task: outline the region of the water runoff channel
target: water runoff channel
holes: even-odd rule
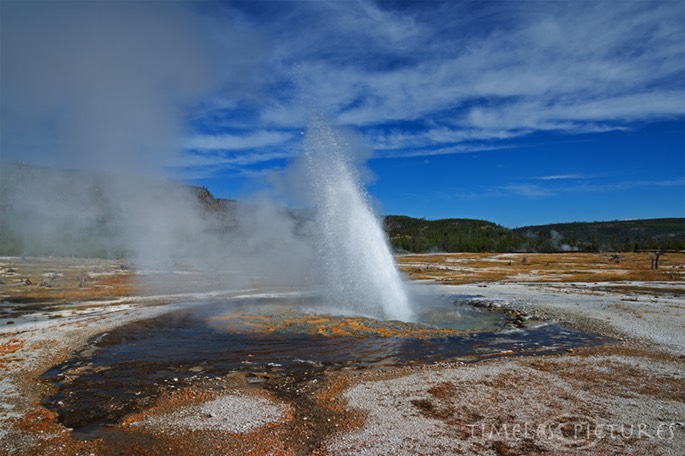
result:
[[[438,287],[419,286],[415,296],[419,303],[413,323],[353,316],[337,315],[319,304],[317,296],[299,293],[266,294],[216,302],[189,303],[178,310],[150,319],[127,324],[92,338],[87,345],[70,358],[45,372],[41,379],[53,385],[55,393],[44,399],[44,405],[58,414],[60,422],[74,430],[74,436],[87,439],[99,436],[104,428],[115,425],[127,415],[148,408],[165,388],[200,378],[216,378],[239,371],[258,381],[274,376],[304,381],[341,369],[360,369],[458,361],[471,362],[494,356],[514,356],[546,354],[606,342],[602,337],[570,329],[559,324],[516,320],[507,312],[485,308],[480,297],[451,295]]]

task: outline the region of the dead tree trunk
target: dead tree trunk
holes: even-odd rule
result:
[[[655,270],[658,270],[659,266],[659,262],[660,256],[662,256],[664,252],[660,251],[656,251],[654,255],[655,256],[654,267]]]

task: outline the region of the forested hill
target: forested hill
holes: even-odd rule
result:
[[[685,249],[685,218],[663,218],[659,219],[634,220],[601,222],[581,222],[522,227],[512,230],[517,234],[524,237],[526,241],[524,247],[534,248],[539,251],[577,250],[584,251],[611,250],[622,251],[645,250],[678,250]]]
[[[450,219],[432,220],[418,219],[405,216],[387,216],[384,220],[384,227],[389,236],[392,247],[399,252],[413,252],[417,253],[428,252],[495,251],[515,251],[522,245],[523,237],[499,225],[486,221],[467,219]]]
[[[532,226],[510,229],[486,221],[467,219],[453,219],[431,220],[419,219],[403,216],[387,216],[384,223],[392,246],[397,252],[473,252],[488,251],[513,252],[598,251],[667,250],[685,250],[685,218],[677,218],[600,222],[581,222]]]

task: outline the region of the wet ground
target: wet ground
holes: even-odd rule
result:
[[[44,374],[43,379],[54,386],[56,393],[44,399],[44,406],[57,413],[60,423],[74,430],[74,437],[87,439],[106,436],[108,427],[119,423],[128,415],[144,410],[154,404],[160,395],[191,387],[206,388],[207,382],[230,383],[237,378],[247,387],[264,388],[292,405],[296,414],[300,411],[311,416],[324,411],[310,403],[311,393],[304,385],[312,385],[338,370],[414,365],[459,360],[470,362],[490,357],[546,354],[605,342],[607,338],[566,328],[558,324],[523,323],[510,314],[474,307],[471,296],[435,296],[415,323],[375,320],[371,318],[332,316],[317,308],[311,298],[255,298],[209,303],[190,304],[185,309],[125,325],[93,338],[86,347]],[[332,422],[328,415],[323,422]]]

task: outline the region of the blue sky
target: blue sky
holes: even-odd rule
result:
[[[368,165],[377,178],[368,188],[384,213],[430,218],[463,217],[486,219],[508,226],[556,222],[685,216],[685,3],[674,2],[516,2],[382,2],[360,1],[314,2],[254,2],[211,8],[211,14],[238,14],[246,28],[259,31],[259,45],[265,59],[255,70],[260,93],[252,99],[225,101],[226,107],[206,106],[207,111],[193,122],[195,136],[186,144],[209,164],[197,167],[197,179],[222,197],[240,197],[260,186],[259,178],[281,168],[300,150],[305,116],[300,88],[336,122],[355,129],[375,152]]]
[[[129,147],[121,137],[131,131],[142,138],[151,128],[162,137],[171,121],[144,122],[169,101],[150,95],[151,85],[175,84],[182,109],[182,155],[164,163],[177,177],[207,187],[218,197],[241,198],[265,189],[301,150],[308,102],[338,124],[351,129],[374,151],[367,165],[376,178],[367,187],[382,213],[431,218],[462,217],[485,219],[510,227],[556,222],[685,216],[685,4],[681,1],[373,1],[369,0],[305,1],[192,2],[179,9],[180,2],[113,2],[110,6],[157,8],[171,4],[194,22],[191,26],[171,12],[163,25],[152,27],[141,19],[119,30],[94,25],[85,32],[108,39],[66,39],[59,63],[45,71],[43,58],[31,68],[62,82],[51,95],[69,93],[81,95],[85,86],[97,90],[79,102],[85,106],[71,130],[85,129],[91,119],[104,115],[111,128],[91,148],[101,144]],[[93,77],[82,71],[84,59],[94,62],[123,37],[142,36],[131,48],[142,54],[93,64]],[[9,156],[18,143],[5,120],[3,152]],[[31,45],[21,41],[14,69],[24,65]],[[45,55],[52,56],[61,39],[52,34]],[[100,85],[99,67],[119,78]],[[109,99],[104,94],[122,82],[122,88]],[[17,70],[19,85],[27,83],[26,73]],[[69,111],[56,103],[49,112]],[[154,46],[148,44],[147,29],[155,37]],[[46,86],[42,79],[28,94]],[[150,78],[135,81],[144,69]],[[67,2],[51,2],[63,11]],[[115,104],[119,107],[104,111],[100,106]],[[27,141],[24,137],[21,151],[26,156]],[[4,53],[12,57],[5,38]],[[146,140],[147,148],[161,143]],[[71,65],[79,74],[62,69]]]

